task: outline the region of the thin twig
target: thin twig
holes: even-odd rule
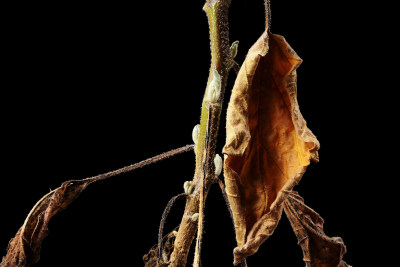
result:
[[[200,177],[200,192],[198,226],[196,243],[194,260],[193,265],[195,267],[200,267],[201,263],[201,258],[202,238],[204,225],[204,221],[205,191],[205,179],[208,178],[204,175]],[[210,157],[209,154],[210,151],[209,146],[209,135],[211,130],[210,127],[211,126],[210,122],[211,122],[210,118],[212,118],[214,109],[214,105],[209,103],[208,108],[209,109],[208,116],[206,134],[204,150],[206,151],[206,155],[203,159],[203,173],[207,174],[210,172],[207,159]]]
[[[225,201],[230,214],[234,228],[235,230],[233,215],[232,209],[231,209],[228,198],[225,187],[222,181],[218,179],[216,179],[216,181],[218,184],[220,188],[223,195]],[[247,267],[247,262],[245,258],[241,263],[241,267]]]
[[[180,198],[187,195],[185,194],[187,193],[181,193],[171,198],[168,203],[163,212],[161,221],[160,222],[158,237],[158,249],[157,262],[157,266],[158,266],[161,259],[162,244],[164,225],[165,225],[166,219],[175,201]]]
[[[271,7],[270,0],[265,0],[266,16],[266,28],[269,29],[271,28]]]
[[[220,188],[224,199],[226,204],[232,220],[232,222],[234,222],[233,219],[233,215],[229,202],[228,197],[226,192],[225,187],[223,183],[220,179],[216,179],[218,184]]]
[[[240,67],[238,63],[235,61],[233,63],[232,69],[233,68],[236,74],[237,76],[240,70]]]
[[[134,170],[165,159],[178,154],[192,150],[193,150],[194,146],[195,145],[186,145],[186,146],[166,152],[153,157],[134,164],[127,166],[123,167],[119,169],[102,174],[84,179],[81,181],[87,181],[90,183],[105,179],[125,173],[129,172]]]

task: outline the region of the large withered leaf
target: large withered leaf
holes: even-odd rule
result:
[[[301,178],[311,160],[318,161],[319,142],[306,125],[305,121],[300,112],[297,100],[296,69],[300,65],[301,60],[282,36],[272,34],[267,29],[249,51],[236,79],[228,107],[226,128],[227,132],[227,139],[223,151],[225,155],[225,180],[228,197],[233,213],[238,246],[234,251],[234,264],[237,264],[256,252],[261,244],[273,233],[281,217],[284,202],[288,194]]]
[[[297,192],[291,192],[284,203],[284,210],[287,215],[297,237],[299,245],[302,247],[304,258],[303,258],[306,263],[306,267],[348,267],[348,265],[341,259],[346,252],[346,248],[341,238],[339,237],[330,238],[324,234],[323,227],[324,220],[313,210],[304,204],[304,201]]]
[[[27,217],[24,223],[15,236],[9,243],[7,253],[3,258],[0,267],[26,267],[39,261],[40,255],[41,243],[48,233],[48,225],[51,218],[58,213],[66,208],[92,181],[84,180],[78,181],[74,180],[65,182],[58,188],[50,192],[37,202]]]

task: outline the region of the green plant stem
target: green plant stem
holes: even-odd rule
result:
[[[195,185],[194,193],[189,197],[186,203],[185,209],[174,244],[174,250],[171,255],[169,267],[181,267],[186,266],[187,258],[189,250],[198,226],[198,221],[202,221],[202,215],[197,222],[190,219],[192,215],[199,212],[200,198],[205,201],[209,189],[214,180],[214,158],[221,111],[226,83],[232,60],[230,53],[228,17],[228,10],[231,0],[208,0],[203,8],[207,15],[209,24],[211,44],[211,66],[205,96],[202,103],[200,129],[199,139],[195,148],[196,156],[196,167],[193,182]],[[219,99],[215,105],[208,102],[207,97],[208,84],[212,81],[212,69],[217,70],[221,77],[221,94]]]

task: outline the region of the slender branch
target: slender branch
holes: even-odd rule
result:
[[[270,29],[271,25],[271,9],[270,0],[265,0],[265,4],[266,20],[265,25],[266,29]]]
[[[158,237],[158,243],[157,245],[158,249],[157,262],[157,266],[160,266],[158,265],[161,261],[162,251],[162,243],[164,227],[166,220],[167,217],[175,201],[180,198],[187,195],[185,194],[187,193],[181,193],[171,198],[164,210],[163,215],[162,213],[162,218],[160,222]]]
[[[200,197],[198,223],[197,232],[197,236],[193,266],[196,267],[200,267],[201,261],[200,257],[201,253],[202,242],[202,238],[204,226],[204,209],[206,200],[205,189],[206,182],[212,182],[207,184],[208,189],[215,181],[214,173],[212,167],[215,167],[213,162],[210,162],[206,159],[214,159],[214,157],[209,156],[210,152],[215,154],[215,149],[211,151],[210,147],[215,147],[216,139],[211,139],[207,138],[211,135],[216,137],[218,130],[216,127],[212,128],[210,123],[213,121],[212,119],[215,115],[216,110],[220,109],[220,105],[216,104],[208,103],[209,116],[206,134],[205,154],[203,168],[203,172],[205,174],[200,181]],[[212,166],[209,165],[212,164]]]
[[[200,203],[204,203],[210,187],[214,180],[214,163],[215,151],[221,111],[228,74],[232,66],[232,58],[230,52],[229,39],[228,10],[231,0],[208,0],[203,8],[207,15],[209,24],[211,44],[211,67],[201,113],[200,130],[198,141],[195,148],[196,156],[196,167],[193,182],[195,186],[194,192],[187,200],[184,212],[174,244],[174,250],[171,255],[169,267],[185,267],[189,250],[198,226],[198,222],[191,219],[193,214],[199,213],[199,209]],[[221,77],[221,94],[216,104],[210,105],[207,98],[209,85],[213,77],[213,70],[217,71]],[[202,215],[199,220],[202,220]]]
[[[232,210],[229,203],[228,196],[226,192],[225,186],[224,185],[222,181],[218,179],[217,182],[220,188],[224,199],[227,206],[227,208],[230,214],[232,221],[233,224],[233,215]],[[234,223],[233,226],[234,228]]]
[[[142,161],[128,166],[123,167],[119,169],[102,174],[95,176],[83,179],[82,181],[89,181],[90,183],[105,179],[125,173],[129,172],[134,170],[162,160],[175,155],[192,150],[194,147],[194,145],[186,145],[186,146],[169,151],[158,155],[148,159]]]

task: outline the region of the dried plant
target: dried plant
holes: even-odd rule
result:
[[[193,266],[200,267],[205,203],[210,188],[214,183],[218,184],[225,199],[235,227],[237,246],[234,250],[234,265],[247,265],[246,258],[255,253],[263,242],[273,233],[279,222],[284,210],[303,250],[306,266],[349,266],[342,259],[346,249],[342,240],[338,237],[332,238],[326,236],[323,231],[323,219],[314,211],[305,205],[303,199],[292,189],[299,182],[311,160],[318,161],[319,142],[308,127],[300,111],[297,99],[296,70],[302,61],[283,37],[270,32],[270,7],[266,0],[266,16],[265,31],[250,49],[241,67],[234,61],[238,48],[238,42],[229,43],[228,10],[231,0],[207,0],[204,7],[209,23],[211,46],[211,67],[202,105],[200,123],[194,127],[192,134],[194,145],[186,146],[112,172],[89,178],[64,182],[60,187],[48,193],[34,206],[14,238],[10,241],[7,253],[0,264],[1,267],[28,266],[39,261],[41,244],[47,234],[49,222],[53,216],[63,210],[92,183],[130,171],[186,151],[195,150],[196,165],[193,179],[184,183],[184,193],[172,197],[163,214],[158,235],[158,241],[143,258],[145,266],[186,266],[190,247],[197,232]],[[233,68],[237,75],[228,106],[226,125],[226,142],[223,149],[224,159],[215,152],[221,112],[228,75]],[[164,234],[164,223],[175,199],[186,197],[186,204],[180,225],[170,233]],[[219,178],[223,168],[225,185]]]

